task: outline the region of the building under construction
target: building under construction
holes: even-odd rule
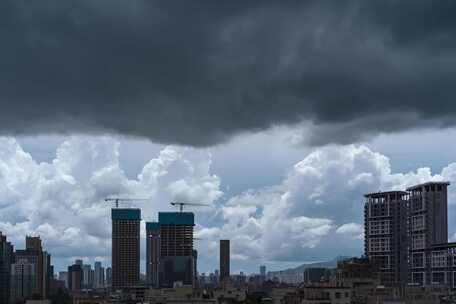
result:
[[[194,214],[191,212],[159,212],[160,242],[160,249],[159,284],[162,287],[173,287],[175,283],[179,282],[185,285],[194,285],[194,275],[196,271],[195,266],[195,260],[196,256],[193,250],[193,240]]]
[[[141,210],[127,208],[123,209],[119,208],[114,208],[112,211],[112,285],[113,289],[120,289],[137,286],[139,284],[140,262],[140,230]]]

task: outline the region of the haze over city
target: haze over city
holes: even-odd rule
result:
[[[25,246],[25,235],[39,236],[50,254],[56,272],[65,270],[77,259],[111,265],[111,204],[104,199],[112,197],[141,198],[145,201],[120,202],[123,208],[141,208],[141,243],[146,239],[145,222],[158,221],[158,212],[179,211],[170,202],[189,202],[207,205],[188,207],[195,215],[194,247],[198,252],[198,271],[209,273],[219,268],[219,240],[231,240],[231,273],[255,273],[262,264],[269,270],[282,270],[306,263],[326,261],[342,256],[364,255],[364,193],[396,190],[431,181],[449,181],[448,194],[448,241],[456,241],[456,83],[456,2],[446,1],[167,1],[133,0],[27,1],[5,0],[0,3],[0,230],[17,249]],[[141,245],[141,273],[145,272],[146,246]]]

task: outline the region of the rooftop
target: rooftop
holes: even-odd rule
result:
[[[403,191],[396,190],[394,191],[376,192],[364,194],[364,197],[383,197],[390,194],[397,194],[404,195],[408,194],[407,192]]]
[[[406,190],[408,191],[420,188],[424,186],[433,185],[446,185],[446,186],[450,185],[450,183],[446,181],[431,181],[433,182],[428,182],[412,186],[407,188]]]
[[[128,208],[114,208],[112,209],[111,210],[112,220],[141,220],[141,211],[140,209]]]
[[[157,222],[146,222],[146,230],[159,230],[160,226],[161,225]]]
[[[159,224],[161,225],[165,224],[186,225],[194,225],[194,214],[191,212],[159,212]]]

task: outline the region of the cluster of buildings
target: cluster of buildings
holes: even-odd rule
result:
[[[92,266],[77,260],[64,272],[60,272],[54,281],[50,255],[42,249],[41,238],[27,236],[25,249],[16,250],[0,232],[0,303],[18,303],[27,299],[44,300],[48,298],[52,284],[61,283],[71,296],[73,304],[138,303],[160,304],[169,303],[242,303],[313,304],[317,303],[334,304],[381,303],[455,303],[456,277],[456,243],[448,242],[448,182],[430,182],[410,187],[402,191],[379,192],[366,194],[364,206],[365,231],[364,256],[360,258],[351,258],[339,261],[336,268],[314,267],[307,268],[299,273],[283,272],[266,273],[266,266],[260,266],[258,274],[230,274],[230,240],[220,240],[220,268],[209,275],[197,273],[198,252],[193,248],[194,213],[188,212],[159,212],[157,222],[146,222],[146,243],[145,276],[140,274],[140,238],[141,210],[134,208],[111,208],[112,228],[112,266],[105,269],[99,261]]]
[[[58,277],[58,281],[63,282],[66,289],[70,291],[90,290],[95,289],[103,289],[111,286],[112,282],[112,270],[110,266],[105,269],[100,261],[95,261],[94,268],[89,264],[83,264],[83,260],[77,259],[74,264],[68,267],[68,271],[63,271],[59,272]]]
[[[190,212],[158,212],[158,222],[146,222],[146,286],[155,287],[172,287],[177,283],[184,285],[196,286],[197,251],[193,249],[193,238],[194,214]],[[141,210],[129,208],[114,208],[112,212],[112,289],[117,290],[132,288],[140,285],[140,232]]]
[[[40,237],[26,236],[25,243],[25,249],[19,249],[15,250],[12,244],[8,242],[6,237],[0,231],[0,303],[19,303],[28,299],[44,300],[48,298],[51,290],[51,285],[53,281],[53,267],[51,264],[51,255],[43,250]]]
[[[456,243],[448,243],[448,209],[447,182],[430,182],[410,187],[403,191],[391,191],[366,194],[364,210],[365,218],[365,255],[377,268],[382,285],[403,287],[410,286],[440,286],[450,288],[456,288]]]

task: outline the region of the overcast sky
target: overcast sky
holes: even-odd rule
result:
[[[23,247],[25,234],[40,235],[60,271],[77,257],[110,263],[110,228],[109,207],[102,199],[116,195],[151,198],[149,203],[141,205],[144,220],[156,219],[158,211],[172,210],[168,203],[173,199],[211,204],[196,211],[200,272],[218,269],[218,239],[232,239],[233,271],[255,272],[262,263],[275,270],[305,262],[329,259],[337,255],[362,255],[362,193],[381,190],[402,189],[411,184],[432,180],[456,181],[456,88],[455,1],[215,1],[90,0],[68,1],[46,0],[36,2],[9,0],[0,2],[0,189],[0,228],[18,248]],[[455,190],[450,186],[449,233],[455,238]]]

